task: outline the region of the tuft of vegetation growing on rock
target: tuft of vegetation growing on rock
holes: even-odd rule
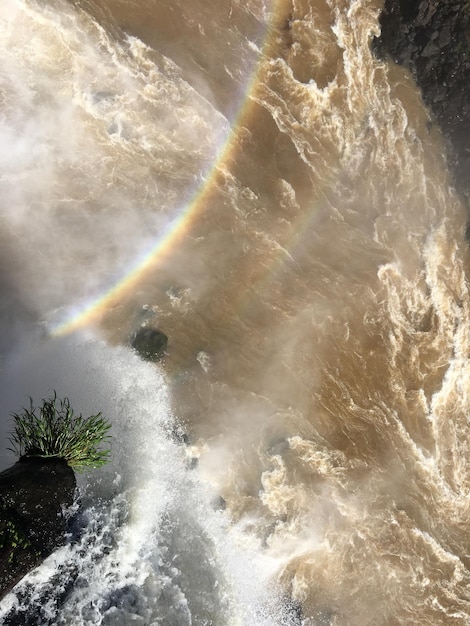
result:
[[[23,408],[20,413],[11,413],[14,420],[14,431],[10,437],[11,451],[23,458],[64,459],[73,470],[81,471],[91,467],[99,467],[105,464],[109,459],[110,449],[100,449],[101,444],[110,438],[108,434],[111,424],[102,416],[101,412],[83,419],[81,415],[75,415],[68,398],[58,399],[55,391],[53,396],[47,399],[43,399],[41,406],[35,407],[30,397],[30,408]]]

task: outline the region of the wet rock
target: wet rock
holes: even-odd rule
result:
[[[465,239],[470,246],[470,223],[468,224],[467,225],[465,231]]]
[[[168,337],[162,332],[149,327],[139,327],[130,342],[132,347],[139,355],[142,359],[155,362],[159,360],[164,356],[168,342]]]
[[[170,434],[171,438],[177,443],[182,445],[189,446],[191,442],[189,434],[180,427],[177,426],[171,429]]]
[[[211,503],[214,510],[221,511],[225,511],[227,508],[227,504],[225,499],[220,495],[214,497]]]
[[[290,446],[288,439],[277,439],[272,442],[266,451],[269,456],[282,456],[284,452],[288,450]]]
[[[48,460],[27,458],[21,460],[0,474],[0,598],[4,596],[19,580],[64,542],[67,528],[67,518],[64,510],[74,503],[76,484],[74,471],[63,460]]]
[[[379,58],[387,55],[411,71],[422,92],[424,101],[433,113],[449,143],[450,164],[453,169],[458,189],[470,198],[470,178],[468,174],[470,166],[470,153],[468,149],[470,133],[470,3],[466,0],[385,0],[383,11],[380,18],[381,37],[373,42],[373,48]]]
[[[291,598],[286,598],[283,603],[284,605],[284,611],[286,616],[287,622],[290,626],[302,626],[304,622],[303,621],[302,609],[301,604]]]
[[[199,460],[198,457],[189,457],[187,460],[187,465],[188,469],[193,470],[197,468],[199,464]]]

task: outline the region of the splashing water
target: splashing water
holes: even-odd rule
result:
[[[61,624],[97,623],[102,624],[267,624],[289,618],[278,602],[275,580],[270,581],[276,565],[274,561],[257,553],[255,544],[238,529],[229,526],[226,516],[213,505],[216,494],[193,473],[183,445],[178,443],[177,426],[172,417],[164,374],[144,363],[125,347],[113,348],[91,336],[70,335],[67,339],[51,341],[30,337],[8,365],[2,379],[2,401],[14,404],[27,388],[35,395],[55,385],[64,390],[82,413],[94,411],[99,405],[112,422],[113,459],[105,468],[78,476],[83,511],[73,522],[70,542],[50,557],[17,587],[18,599],[10,594],[1,613],[8,624],[14,609],[17,614],[27,613],[34,624],[36,619]],[[63,604],[59,614],[56,609],[59,599]]]

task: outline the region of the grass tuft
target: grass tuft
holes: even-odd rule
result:
[[[99,449],[100,444],[111,437],[107,434],[111,424],[99,413],[83,419],[82,415],[75,416],[68,398],[58,399],[55,391],[53,397],[43,400],[41,407],[34,407],[30,397],[30,408],[23,408],[20,413],[12,413],[15,425],[10,441],[13,447],[9,449],[20,457],[31,457],[49,459],[53,458],[65,460],[72,469],[80,471],[90,467],[99,467],[105,464],[109,459],[110,449]]]

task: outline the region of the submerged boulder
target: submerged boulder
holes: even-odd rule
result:
[[[64,543],[67,526],[67,517],[63,510],[72,505],[75,498],[76,482],[74,473],[64,460],[52,459],[22,458],[17,463],[0,474],[0,600],[24,576],[41,562],[58,547]]]
[[[162,332],[146,326],[139,328],[131,339],[131,346],[139,355],[143,359],[149,361],[158,361],[164,356],[168,342],[168,337]]]

